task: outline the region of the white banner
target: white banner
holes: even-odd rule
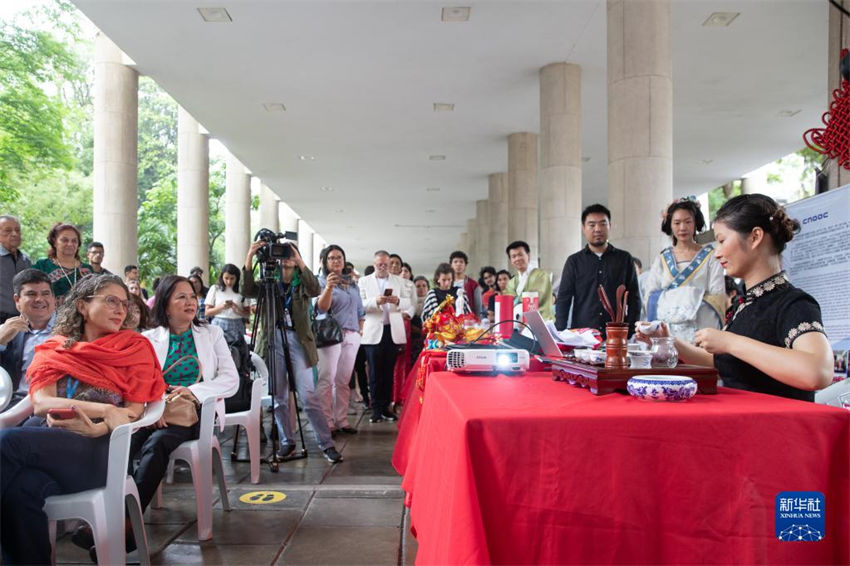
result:
[[[802,229],[788,245],[783,255],[783,266],[793,284],[812,295],[820,304],[824,325],[831,344],[850,337],[850,185],[786,205],[787,214],[801,222]]]

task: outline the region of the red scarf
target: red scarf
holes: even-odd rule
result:
[[[148,340],[132,330],[124,330],[108,334],[91,342],[75,342],[70,349],[64,347],[66,337],[54,336],[35,348],[35,354],[27,373],[30,394],[69,375],[91,386],[105,389],[120,394],[126,402],[148,402],[161,398],[166,386],[154,349]]]

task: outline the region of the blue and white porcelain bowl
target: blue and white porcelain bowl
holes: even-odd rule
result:
[[[697,383],[692,378],[685,376],[663,375],[643,375],[630,378],[627,383],[627,390],[634,397],[644,400],[667,401],[684,401],[694,396],[697,391]]]

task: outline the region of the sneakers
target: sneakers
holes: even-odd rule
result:
[[[388,421],[393,422],[397,421],[398,417],[394,412],[387,410],[382,415],[383,418]]]
[[[374,417],[370,417],[369,422],[372,423],[380,423],[384,421],[384,418],[381,416],[377,416],[379,417],[372,416]]]
[[[333,447],[329,447],[323,451],[324,456],[330,463],[335,464],[343,461],[342,455]]]

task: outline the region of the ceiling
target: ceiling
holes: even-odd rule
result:
[[[437,262],[445,260],[475,212],[475,200],[487,197],[487,174],[507,170],[507,134],[539,129],[538,69],[551,62],[566,61],[582,65],[583,204],[606,200],[606,5],[605,0],[432,2],[425,1],[117,0],[73,0],[76,5],[135,61],[140,72],[153,78],[327,241],[341,244],[358,265],[369,263],[373,250],[385,247],[401,254],[419,272],[429,272]],[[802,131],[817,124],[827,100],[827,0],[673,1],[674,109],[674,193],[699,194],[802,147]],[[465,23],[440,22],[443,5],[471,6],[471,18]],[[203,6],[227,8],[232,23],[204,23],[196,8]],[[720,11],[741,12],[729,27],[702,27],[709,14]],[[454,112],[433,112],[436,102],[455,103]],[[286,112],[268,113],[263,103],[284,103]],[[444,161],[429,161],[429,155],[446,155]]]

